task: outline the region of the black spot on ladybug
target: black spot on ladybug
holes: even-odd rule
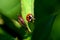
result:
[[[29,19],[32,19],[31,15],[30,17],[29,15]]]

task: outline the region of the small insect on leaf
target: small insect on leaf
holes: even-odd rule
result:
[[[32,14],[28,14],[26,17],[26,20],[29,22],[36,20],[35,19],[33,15]]]

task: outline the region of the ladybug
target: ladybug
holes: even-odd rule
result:
[[[34,18],[32,14],[28,14],[26,17],[26,20],[29,22],[34,21]]]

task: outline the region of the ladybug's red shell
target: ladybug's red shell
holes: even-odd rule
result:
[[[32,21],[32,16],[33,18],[32,14],[28,14],[26,17],[26,19],[28,22]]]

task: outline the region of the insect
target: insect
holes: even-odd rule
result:
[[[29,22],[34,21],[34,16],[32,14],[28,14],[26,17],[26,20]]]

